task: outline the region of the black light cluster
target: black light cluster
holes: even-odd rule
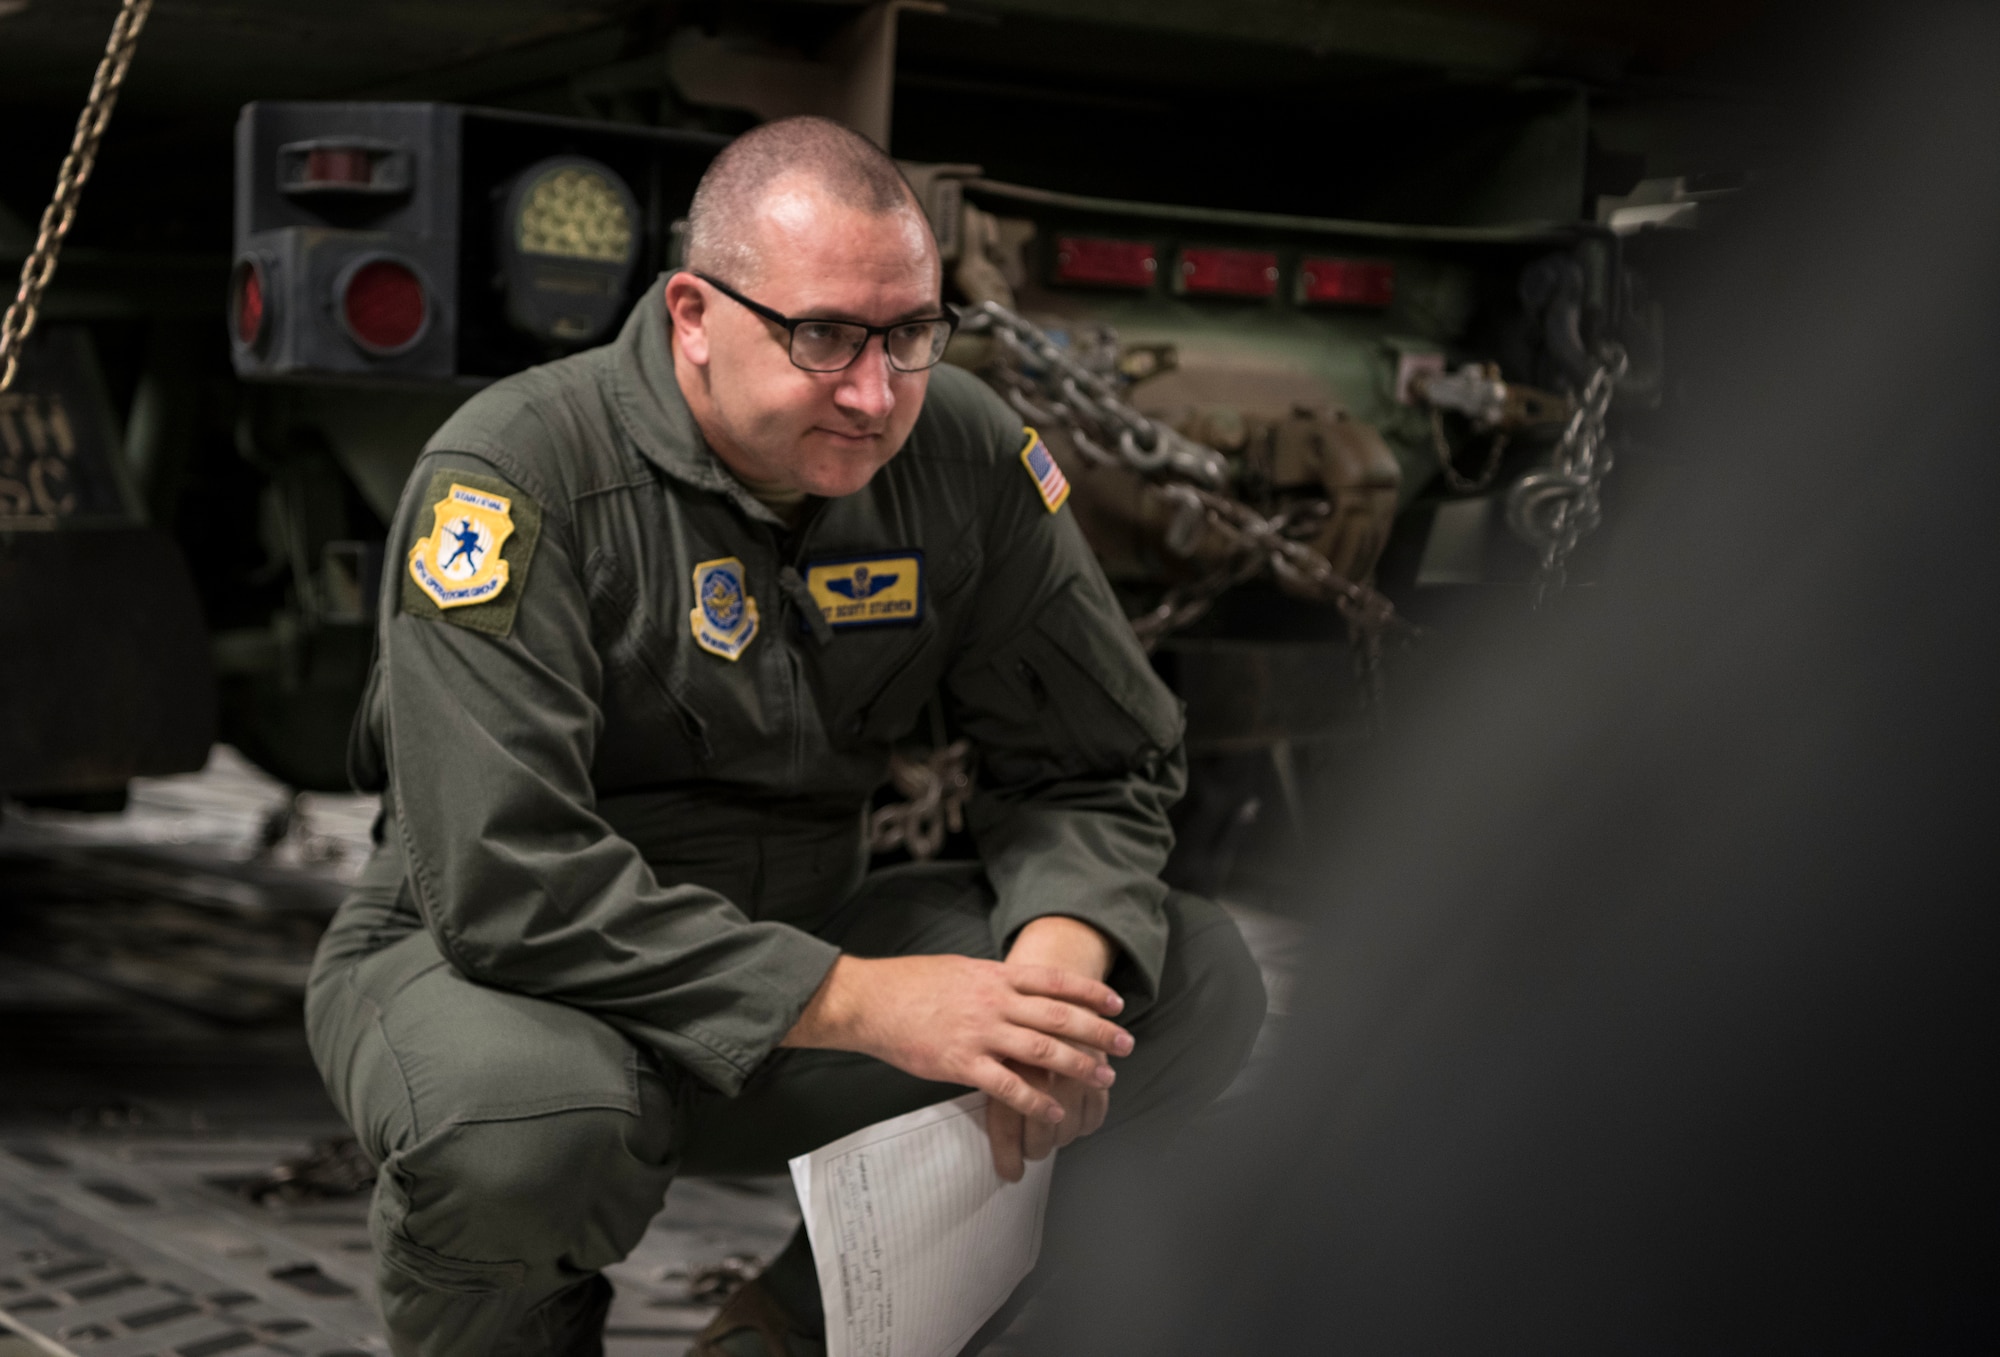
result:
[[[228,300],[230,337],[238,373],[258,378],[418,381],[484,380],[606,338],[630,305],[640,282],[664,265],[672,221],[684,214],[696,181],[726,139],[708,134],[640,129],[436,104],[265,102],[245,106],[237,130],[236,253]]]

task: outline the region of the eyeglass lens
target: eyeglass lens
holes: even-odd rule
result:
[[[812,371],[835,371],[845,368],[856,359],[868,337],[865,327],[830,321],[805,321],[792,330],[790,357],[797,366]],[[941,358],[950,335],[950,324],[940,320],[916,322],[891,329],[886,336],[887,354],[891,367],[904,371],[919,371],[934,366]]]

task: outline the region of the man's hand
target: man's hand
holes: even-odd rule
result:
[[[1115,1079],[1105,1056],[1129,1054],[1133,1038],[1105,1018],[1122,1010],[1123,1000],[1098,977],[1064,966],[1018,960],[1019,944],[1006,962],[991,962],[949,954],[872,959],[840,956],[782,1045],[864,1052],[921,1078],[971,1086],[985,1091],[1020,1124],[1048,1128],[1076,1116],[1058,1090],[1072,1086],[1103,1090]],[[1007,1171],[996,1147],[996,1165]]]
[[[1000,1101],[989,1102],[987,1124],[996,1169],[1007,1181],[1020,1181],[1027,1160],[1040,1160],[1061,1147],[1100,1128],[1108,1112],[1109,1080],[1078,1080],[1060,1072],[1017,1067],[1016,1072],[1037,1089],[1058,1100],[1065,1112],[1059,1122],[1024,1118],[1014,1108]],[[1030,922],[1019,932],[1007,958],[1009,964],[1035,965],[1082,978],[1101,981],[1116,957],[1111,942],[1094,928],[1078,920],[1061,916],[1047,916]],[[1099,1047],[1085,1050],[1091,1056],[1123,1055],[1130,1051]]]

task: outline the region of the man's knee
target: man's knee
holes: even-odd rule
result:
[[[1152,1047],[1151,1074],[1161,1082],[1160,1094],[1181,1109],[1180,1116],[1192,1115],[1224,1090],[1244,1064],[1266,1017],[1266,994],[1262,976],[1232,918],[1217,905],[1202,898],[1174,890],[1166,900],[1170,940],[1156,1000],[1133,1025],[1142,1047]]]
[[[514,1120],[449,1125],[384,1162],[376,1194],[376,1242],[385,1263],[426,1287],[458,1293],[515,1290],[545,1294],[625,1257],[659,1207],[671,1177],[672,1161],[639,1117],[613,1109],[587,1108]]]
[[[1170,926],[1169,952],[1162,976],[1162,1000],[1181,1008],[1180,1020],[1219,1046],[1238,1050],[1238,1063],[1256,1038],[1267,1012],[1267,995],[1261,972],[1233,919],[1219,905],[1199,896],[1173,890],[1165,903]]]

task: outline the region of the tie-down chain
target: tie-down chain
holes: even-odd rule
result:
[[[1003,306],[988,300],[969,310],[963,330],[993,338],[996,360],[990,371],[1004,398],[1025,419],[1044,428],[1060,428],[1083,457],[1099,466],[1121,466],[1144,477],[1176,511],[1166,539],[1191,543],[1206,533],[1226,544],[1220,563],[1197,579],[1171,587],[1157,606],[1131,621],[1142,643],[1150,650],[1167,634],[1198,619],[1226,590],[1268,571],[1289,593],[1338,606],[1354,637],[1356,660],[1368,694],[1376,693],[1375,667],[1384,634],[1399,629],[1413,635],[1416,629],[1399,618],[1392,603],[1372,587],[1344,577],[1306,542],[1334,510],[1329,500],[1312,500],[1267,516],[1228,492],[1230,465],[1225,455],[1138,411],[1121,398],[1116,381],[1083,362],[1041,328]]]

